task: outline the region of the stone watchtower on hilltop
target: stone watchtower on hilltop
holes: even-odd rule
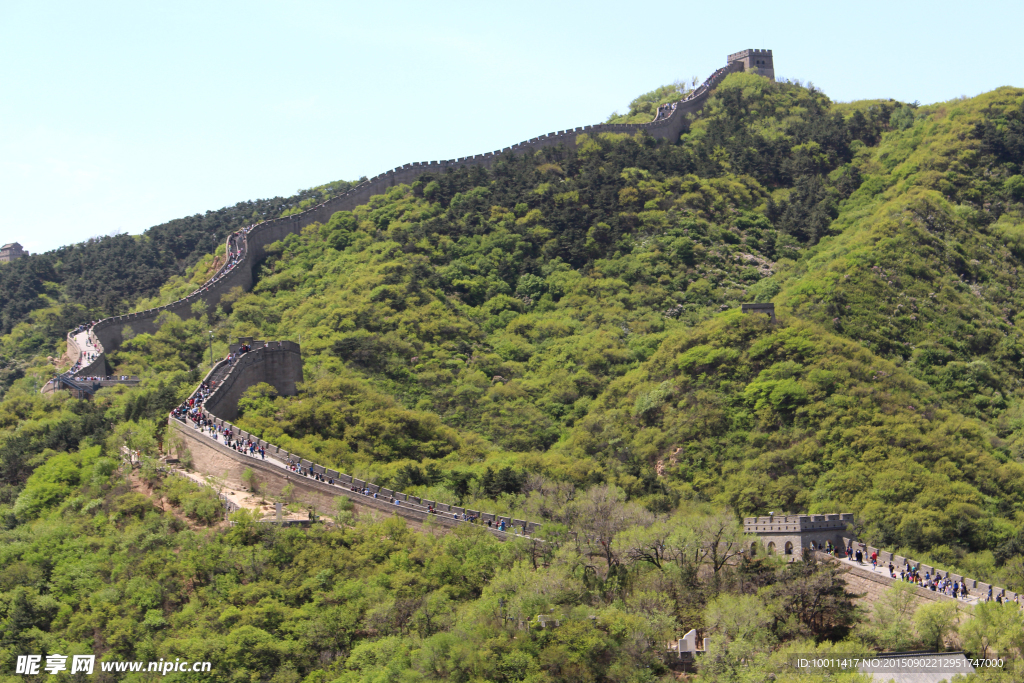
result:
[[[731,65],[735,63],[742,64],[742,71],[747,71],[756,70],[757,73],[773,81],[775,78],[772,51],[768,50],[747,49],[727,56],[727,65]]]
[[[0,248],[0,262],[9,262],[15,260],[24,256],[28,256],[28,252],[24,251],[22,245],[16,242],[13,243],[5,244]]]
[[[853,535],[847,528],[854,523],[854,516],[851,512],[840,514],[767,516],[744,519],[744,533],[759,536],[760,545],[765,546],[769,553],[779,553],[801,557],[803,550],[822,549],[827,541],[840,548],[844,548],[844,536],[849,537]],[[756,555],[759,542],[754,540],[749,549],[751,555]]]

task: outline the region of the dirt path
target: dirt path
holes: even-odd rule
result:
[[[220,485],[216,482],[201,474],[189,471],[179,467],[174,467],[170,469],[200,485],[209,486],[223,495],[232,503],[238,507],[259,512],[261,518],[276,518],[276,511],[274,503],[266,501],[261,495],[234,489],[229,485]],[[299,513],[282,512],[282,520],[308,520],[308,515]]]

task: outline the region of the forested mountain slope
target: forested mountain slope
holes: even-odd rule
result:
[[[254,222],[292,213],[348,189],[352,183],[335,182],[303,191],[292,197],[241,202],[233,206],[175,220],[150,228],[138,236],[123,234],[94,237],[84,242],[16,260],[0,268],[0,332],[6,334],[34,310],[57,305],[61,319],[69,322],[68,328],[79,322],[125,312],[130,304],[141,296],[152,296],[172,275],[180,275],[204,255],[213,253],[229,232]]]
[[[1024,188],[1024,90],[1005,88],[970,100],[920,107],[888,101],[836,104],[816,90],[735,73],[724,80],[678,145],[627,135],[579,136],[575,149],[550,148],[475,168],[422,177],[269,247],[251,293],[240,293],[215,315],[187,321],[168,319],[158,333],[136,335],[108,356],[117,373],[143,376],[141,388],[100,390],[93,402],[41,398],[33,389],[65,328],[51,332],[41,311],[3,338],[4,348],[41,354],[0,401],[0,495],[11,564],[26,565],[0,588],[20,586],[43,635],[80,641],[85,617],[45,620],[51,594],[76,615],[101,608],[73,599],[70,581],[36,572],[34,536],[67,522],[112,539],[143,538],[156,557],[199,547],[214,559],[173,569],[103,629],[111,650],[133,652],[133,636],[154,652],[197,655],[212,641],[245,671],[276,671],[277,682],[364,680],[414,669],[429,680],[652,680],[663,674],[649,645],[676,629],[698,625],[737,645],[732,660],[767,667],[767,651],[800,638],[859,638],[855,647],[897,647],[896,635],[857,620],[839,583],[812,570],[743,565],[738,574],[686,559],[698,532],[731,515],[792,511],[853,511],[863,539],[1024,590],[1024,468],[1018,446],[1021,377],[1017,295]],[[475,540],[408,541],[400,529],[353,521],[353,529],[304,537],[263,535],[248,524],[202,541],[131,493],[108,459],[123,444],[154,453],[164,415],[196,385],[209,354],[211,329],[217,356],[238,336],[301,341],[307,381],[297,397],[277,397],[269,386],[256,387],[241,401],[239,425],[288,450],[393,488],[439,500],[543,519],[550,544],[540,563],[524,547],[498,552]],[[158,291],[140,286],[132,294],[165,301],[206,276],[215,257],[197,255]],[[553,610],[564,614],[572,629],[512,641],[505,605],[516,620]],[[827,614],[788,616],[810,583],[827,596]],[[96,566],[90,587],[129,591],[127,574]],[[738,312],[740,302],[777,302],[778,324]],[[203,503],[171,491],[172,498],[199,520]],[[730,613],[759,625],[753,633],[730,627]],[[116,619],[132,624],[150,623],[115,639]],[[661,546],[682,549],[672,557],[649,554]]]
[[[1024,111],[1019,90],[1004,88],[973,99],[923,107],[894,119],[898,130],[876,147],[859,147],[851,166],[863,180],[829,229],[832,234],[797,263],[782,269],[772,290],[799,315],[816,320],[890,358],[906,364],[908,370],[938,389],[944,401],[965,413],[996,421],[1001,436],[1014,442],[1014,455],[1020,455],[1016,432],[1022,386],[1021,363],[1024,351],[1018,316],[1023,309],[1019,273],[1024,227]],[[999,419],[1009,409],[1011,418]]]

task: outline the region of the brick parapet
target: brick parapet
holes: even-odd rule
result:
[[[927,573],[934,577],[951,579],[955,581],[963,581],[971,595],[985,598],[992,587],[992,597],[1002,596],[1004,600],[1013,601],[1018,598],[1019,594],[987,583],[946,570],[939,569],[933,566],[862,543],[851,537],[843,537],[846,547],[852,546],[854,550],[861,550],[865,560],[869,561],[872,554],[877,553],[877,561],[879,566],[887,566],[891,561],[896,571],[910,567],[916,567],[921,574]]]
[[[815,530],[838,530],[845,531],[849,525],[853,523],[854,517],[852,513],[842,513],[838,514],[771,516],[744,518],[744,532],[756,534],[767,533],[785,533]]]
[[[413,520],[436,519],[449,526],[466,521],[445,517],[441,513],[479,518],[481,522],[504,522],[513,529],[524,529],[529,536],[542,525],[535,522],[463,508],[391,490],[301,458],[236,426],[229,421],[237,415],[237,401],[247,388],[261,382],[268,382],[284,395],[295,395],[297,383],[302,381],[300,345],[289,341],[256,342],[254,350],[241,355],[233,362],[223,359],[213,366],[202,382],[209,384],[217,377],[222,377],[202,406],[211,420],[219,429],[228,429],[239,439],[248,439],[265,450],[267,457],[285,467],[293,464],[339,482],[332,485],[292,473],[287,470],[238,453],[210,437],[202,435],[172,415],[168,419],[168,424],[188,430],[190,442],[214,449],[240,462],[260,464],[279,479],[283,476],[292,483],[307,482],[316,491],[334,496],[343,495],[370,507],[380,508]],[[398,500],[407,506],[395,506],[372,497],[373,494]],[[514,533],[483,527],[500,538],[513,537]],[[370,491],[371,497],[345,490],[344,485]],[[206,468],[205,473],[220,476],[225,473]],[[428,506],[434,508],[439,514],[427,513]],[[198,397],[198,387],[191,397]],[[224,410],[230,415],[226,420]]]
[[[226,266],[201,288],[183,298],[159,307],[100,320],[93,328],[98,340],[99,362],[105,349],[115,349],[123,340],[123,330],[127,325],[134,334],[155,333],[159,316],[165,312],[172,313],[185,320],[193,316],[192,305],[198,301],[204,302],[208,310],[213,310],[227,293],[237,286],[246,291],[252,287],[252,269],[265,255],[266,246],[315,223],[326,223],[336,211],[351,210],[396,185],[410,183],[426,173],[440,173],[460,168],[475,166],[489,167],[505,154],[515,154],[560,145],[575,145],[580,134],[597,135],[604,133],[632,133],[644,131],[659,139],[675,139],[688,128],[690,115],[695,114],[701,109],[712,91],[730,72],[742,70],[743,64],[732,62],[717,70],[686,98],[680,100],[670,116],[644,124],[597,124],[558,131],[532,138],[499,150],[449,160],[408,163],[380,174],[360,183],[347,191],[301,213],[262,222],[241,233],[245,245],[243,259],[231,269]]]

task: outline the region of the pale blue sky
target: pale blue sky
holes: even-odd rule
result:
[[[18,241],[34,252],[116,231],[140,232],[154,224],[250,199],[282,195],[329,181],[373,175],[408,162],[451,158],[494,150],[554,130],[600,122],[640,94],[674,80],[708,76],[732,52],[747,48],[773,48],[777,75],[812,81],[835,100],[887,97],[927,103],[981,93],[1002,85],[1024,86],[1019,33],[1024,23],[1024,2],[746,2],[424,2],[31,2],[3,0],[0,10],[0,242]]]

